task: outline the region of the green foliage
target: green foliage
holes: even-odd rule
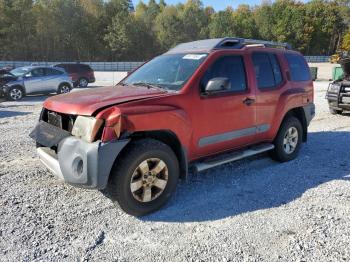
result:
[[[265,2],[257,6],[241,5],[234,9],[230,8],[217,12],[210,6],[204,7],[200,0],[189,0],[183,4],[169,5],[163,0],[148,0],[137,5],[134,12],[131,0],[0,0],[0,60],[67,60],[71,61],[78,60],[104,61],[119,60],[146,60],[170,48],[179,43],[212,37],[222,37],[231,36],[288,42],[292,44],[294,48],[308,55],[332,54],[340,48],[350,50],[350,0],[314,0],[304,3],[297,0],[278,0],[274,2]]]
[[[344,36],[342,44],[342,49],[345,51],[350,52],[350,31],[348,31]]]

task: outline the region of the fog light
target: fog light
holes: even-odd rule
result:
[[[72,166],[74,174],[74,175],[79,176],[81,176],[83,173],[84,168],[83,167],[83,163],[84,165],[82,158],[78,157],[74,159]]]

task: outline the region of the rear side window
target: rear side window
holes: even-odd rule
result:
[[[88,65],[81,65],[82,72],[83,71],[92,71],[91,67]]]
[[[307,81],[311,80],[311,76],[309,68],[305,60],[302,56],[295,54],[285,54],[285,57],[288,63],[291,77],[292,82],[293,81]]]
[[[256,76],[257,84],[259,89],[269,89],[277,87],[283,81],[281,71],[276,55],[268,53],[258,52],[252,54],[252,58],[254,66]]]
[[[204,76],[201,82],[201,88],[203,92],[207,84],[211,79],[219,77],[224,77],[229,79],[231,84],[231,90],[227,91],[243,91],[247,89],[246,76],[243,58],[240,56],[226,56],[218,59],[214,63],[207,71]]]
[[[69,70],[69,65],[65,64],[58,64],[53,66],[56,67],[63,68],[67,73]]]
[[[63,74],[63,72],[52,68],[47,68],[46,70],[46,74],[51,76],[54,75],[59,75]]]

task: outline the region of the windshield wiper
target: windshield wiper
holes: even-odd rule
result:
[[[148,88],[148,89],[155,88],[164,90],[165,88],[159,85],[151,83],[143,82],[134,82],[136,83],[132,83],[132,85],[139,86],[144,86]]]

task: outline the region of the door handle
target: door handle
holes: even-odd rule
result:
[[[252,105],[255,101],[255,99],[247,97],[247,98],[244,99],[243,102],[245,104],[248,106]]]

